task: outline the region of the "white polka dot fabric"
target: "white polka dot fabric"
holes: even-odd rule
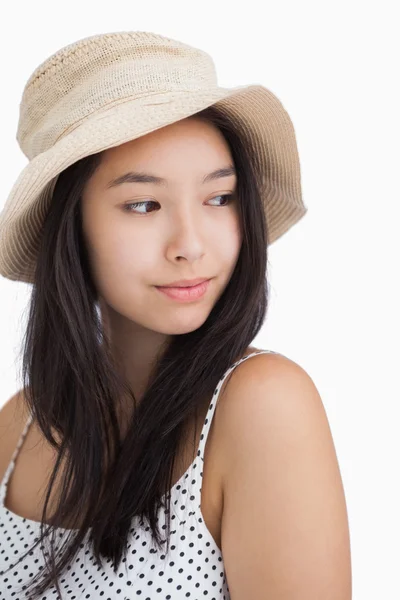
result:
[[[201,487],[205,445],[221,387],[225,379],[237,365],[255,355],[273,351],[259,350],[244,357],[229,367],[216,386],[202,430],[196,458],[179,480],[171,489],[171,542],[169,555],[165,556],[154,544],[148,527],[136,517],[132,520],[127,555],[115,574],[109,560],[105,561],[103,569],[95,565],[86,538],[73,562],[60,577],[61,600],[81,600],[85,599],[120,600],[177,600],[189,598],[193,600],[230,600],[228,583],[225,574],[222,554],[205,524],[201,510]],[[39,535],[39,523],[22,517],[4,507],[8,480],[14,467],[16,456],[31,423],[31,417],[25,426],[0,486],[0,599],[5,600],[28,598],[25,585],[37,571],[44,568],[42,554],[38,546],[19,564],[5,572]],[[55,587],[51,586],[42,596],[41,600],[60,599]],[[165,508],[161,506],[158,519],[161,533],[165,528]],[[67,529],[58,528],[57,533],[61,542]]]

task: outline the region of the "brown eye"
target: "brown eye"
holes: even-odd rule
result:
[[[157,204],[153,201],[142,201],[138,202],[125,204],[123,210],[127,212],[136,212],[132,209],[135,208],[141,207],[147,204]],[[136,213],[139,214],[149,214],[146,212],[138,212]]]
[[[222,194],[224,195],[219,195],[213,198],[212,200],[216,199],[214,198],[227,199],[223,201],[225,203],[220,206],[226,206],[231,203],[232,197],[233,199],[233,194]]]

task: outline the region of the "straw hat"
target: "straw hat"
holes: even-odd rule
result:
[[[293,123],[278,98],[261,84],[224,88],[218,86],[213,60],[206,52],[176,40],[152,32],[128,31],[100,34],[84,38],[60,49],[36,68],[26,83],[21,99],[17,138],[20,148],[29,160],[15,182],[0,214],[0,274],[11,280],[33,283],[35,264],[42,227],[58,175],[71,164],[84,157],[127,142],[215,105],[230,119],[243,140],[258,174],[269,232],[268,245],[272,243],[303,217],[307,210],[302,200],[299,158]]]

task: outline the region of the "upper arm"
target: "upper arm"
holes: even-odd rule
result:
[[[224,501],[221,535],[223,559],[232,600],[351,600],[351,566],[349,533],[344,491],[332,437],[321,399],[312,380],[300,366],[280,355],[261,355],[241,364],[233,385],[228,385],[220,410],[224,455],[222,480]]]

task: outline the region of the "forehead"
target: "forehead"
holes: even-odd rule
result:
[[[150,183],[167,186],[170,181],[185,178],[195,178],[200,184],[206,184],[222,177],[236,177],[236,172],[229,147],[221,132],[214,126],[200,120],[185,119],[156,131],[103,152],[101,172],[101,179],[106,179],[105,184],[107,188],[116,186],[123,183]]]
[[[230,150],[226,140],[220,130],[212,124],[201,119],[192,117],[174,123],[156,130],[138,138],[104,151],[103,156],[106,163],[117,162],[126,156],[137,160],[157,162],[158,159],[163,159],[173,151],[177,153],[188,153],[192,155],[197,153],[198,160],[208,158],[230,157]]]

